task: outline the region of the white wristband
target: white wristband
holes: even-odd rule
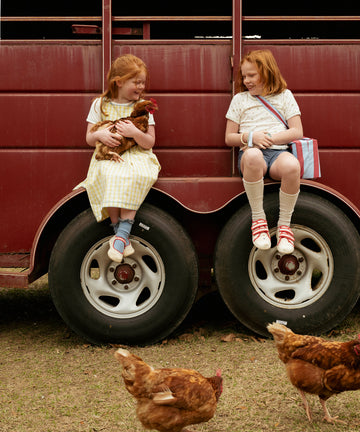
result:
[[[253,132],[249,132],[248,139],[248,147],[253,147],[253,143],[252,140],[253,136]]]

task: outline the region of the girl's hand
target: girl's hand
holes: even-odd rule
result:
[[[116,133],[113,133],[109,130],[113,128],[113,125],[109,125],[109,126],[101,130],[97,131],[97,136],[99,141],[100,141],[105,145],[112,148],[119,146],[121,143],[120,139],[121,141],[122,136]]]
[[[115,126],[118,133],[128,138],[133,138],[138,134],[139,130],[130,120],[123,120],[118,122],[117,122]]]
[[[258,148],[263,149],[269,148],[270,146],[274,145],[274,142],[272,138],[271,134],[265,131],[261,131],[263,132],[254,132],[253,135],[253,144],[255,144]]]

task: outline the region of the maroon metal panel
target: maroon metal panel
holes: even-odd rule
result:
[[[356,40],[349,41],[343,40],[306,40],[302,41],[296,40],[276,40],[272,41],[244,41],[244,48],[245,52],[256,49],[270,49],[274,55],[285,78],[290,89],[297,92],[301,92],[305,91],[318,93],[327,91],[332,92],[351,92],[360,91],[360,43]]]
[[[101,46],[99,42],[41,41],[0,41],[0,91],[12,92],[33,92],[37,91],[44,92],[70,91],[77,92],[100,92],[102,72],[101,65]]]
[[[0,122],[0,147],[5,148],[77,148],[81,147],[88,148],[85,140],[86,128],[86,119],[91,102],[95,95],[83,94],[55,93],[51,94],[35,93],[1,93],[0,98],[0,106],[7,108],[1,111]]]
[[[149,68],[150,76],[150,92],[172,92],[176,91],[183,92],[231,92],[231,41],[200,40],[202,41],[150,41],[132,41],[127,43],[114,41],[113,57],[128,53],[132,53],[142,58]]]
[[[360,105],[359,101],[360,95],[356,93],[294,93],[301,110],[305,136],[317,138],[320,148],[360,148]]]
[[[0,150],[1,167],[0,172],[0,187],[1,208],[7,211],[0,211],[0,253],[19,252],[28,252],[34,239],[35,234],[42,220],[50,210],[59,200],[70,192],[75,185],[85,178],[91,155],[88,151],[60,150]]]
[[[0,61],[0,91],[42,91],[72,91],[101,92],[102,84],[102,50],[100,42],[83,41],[0,41],[1,52]],[[150,73],[150,91],[173,91],[218,92],[231,91],[231,43],[227,41],[205,41],[151,41],[151,45],[146,41],[134,41],[124,42],[114,41],[113,58],[130,52],[142,58],[148,66]],[[109,50],[109,45],[103,48]],[[109,56],[108,52],[103,54]]]
[[[202,149],[155,149],[154,150],[161,164],[161,168],[160,177],[205,177],[203,176],[216,177],[231,176],[231,151],[229,148],[219,149],[208,149],[205,151]]]
[[[169,94],[155,94],[153,96],[158,102],[160,110],[155,113],[156,129],[156,148],[186,148],[190,147],[197,148],[227,148],[225,144],[225,125],[226,123],[225,114],[230,103],[231,97],[230,93],[226,94],[219,93],[197,94],[184,93],[178,94],[173,93]]]

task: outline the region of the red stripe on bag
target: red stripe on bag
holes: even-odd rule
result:
[[[296,145],[297,155],[297,160],[298,158],[301,167],[301,171],[300,176],[302,178],[304,174],[304,160],[302,146],[301,142],[298,140],[295,141]]]
[[[314,151],[318,149],[318,143],[316,139],[313,139],[313,146],[314,164],[314,179],[319,178],[320,176],[320,168],[319,157],[319,153],[318,151]]]

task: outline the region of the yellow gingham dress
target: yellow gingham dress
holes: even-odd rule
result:
[[[86,188],[90,202],[95,218],[99,222],[105,219],[109,216],[106,208],[110,207],[123,208],[133,210],[138,210],[152,186],[156,181],[161,168],[156,156],[151,150],[145,150],[136,144],[122,155],[124,162],[106,161],[96,161],[94,152],[91,160],[86,179],[74,188],[76,189],[82,187]],[[129,116],[132,111],[134,104],[118,104],[111,102],[105,102],[104,107],[105,115],[97,110],[98,121],[109,120],[114,120]],[[92,109],[89,114],[88,121],[92,110],[94,115],[94,104],[100,106],[97,98],[93,103]],[[151,116],[149,119],[149,124],[155,124]]]

